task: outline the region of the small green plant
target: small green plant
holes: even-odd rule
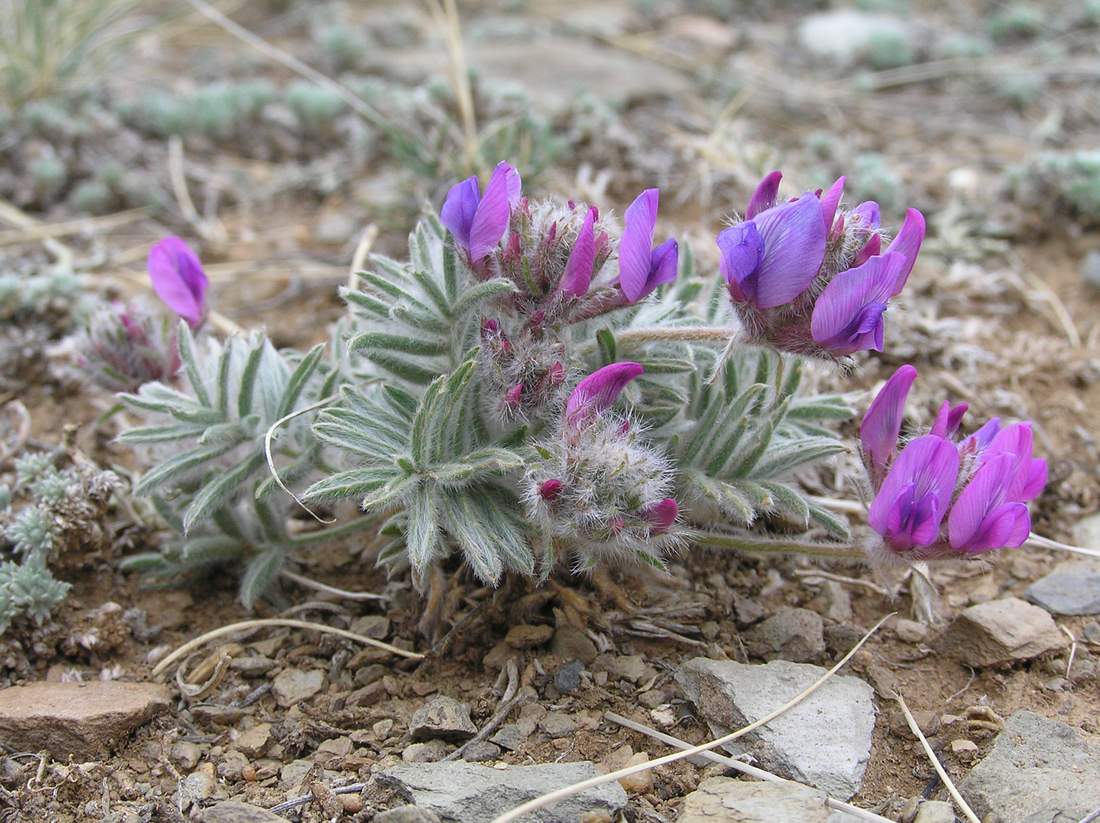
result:
[[[873,32],[867,46],[866,59],[872,68],[879,70],[883,70],[901,67],[913,63],[916,58],[916,51],[907,33],[887,30]]]
[[[1041,33],[1045,26],[1046,15],[1041,7],[1029,4],[1020,3],[1011,6],[992,16],[988,21],[987,28],[990,37],[999,43],[1030,39]]]
[[[1100,151],[1079,151],[1075,152],[1049,152],[1039,154],[1026,164],[1013,169],[1009,173],[1007,182],[1011,196],[1023,207],[1056,225],[1068,219],[1084,227],[1100,226]]]
[[[126,38],[135,29],[125,20],[136,4],[136,0],[1,0],[0,5],[0,100],[13,110],[29,100],[54,96],[73,89],[94,84],[110,60],[115,57]]]
[[[46,354],[47,347],[75,329],[86,315],[89,305],[77,276],[64,268],[54,268],[32,275],[0,274],[0,389],[19,390],[27,384],[50,377],[51,364]]]
[[[55,579],[50,569],[51,564],[79,557],[80,553],[104,548],[107,541],[106,517],[113,493],[119,482],[115,475],[84,462],[73,463],[58,469],[59,455],[27,452],[14,460],[14,471],[0,487],[0,544],[4,556],[0,563],[0,633],[6,632],[13,622],[24,616],[40,626],[66,597],[71,585]]]

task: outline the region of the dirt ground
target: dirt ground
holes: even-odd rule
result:
[[[717,270],[712,235],[745,201],[759,173],[781,167],[792,184],[814,189],[846,170],[853,187],[883,201],[885,221],[897,223],[907,205],[929,214],[930,236],[901,305],[891,312],[885,354],[861,358],[851,377],[815,365],[816,385],[850,392],[857,409],[898,364],[911,361],[921,373],[909,403],[929,420],[943,397],[968,401],[973,421],[996,415],[1035,420],[1038,451],[1051,465],[1050,483],[1036,507],[1035,532],[1073,543],[1073,525],[1099,508],[1100,296],[1079,274],[1083,256],[1100,246],[1100,235],[1081,222],[1009,196],[1011,170],[1042,151],[1094,148],[1100,99],[1095,79],[1096,30],[1068,25],[1069,3],[1032,36],[1002,40],[984,56],[946,57],[937,49],[951,36],[983,30],[1000,3],[868,3],[905,20],[917,49],[910,64],[887,67],[822,63],[798,45],[797,27],[814,3],[749,3],[727,19],[717,3],[683,1],[667,4],[461,3],[470,62],[489,83],[521,84],[565,147],[530,184],[534,190],[575,193],[620,211],[643,184],[662,186],[662,218],[693,246],[702,266]],[[676,559],[668,576],[632,570],[585,577],[560,574],[542,589],[511,579],[494,592],[458,572],[440,606],[441,630],[428,638],[421,633],[423,605],[407,579],[387,580],[365,538],[300,559],[309,576],[345,589],[386,594],[385,604],[352,602],[285,585],[278,606],[265,601],[253,616],[289,615],[347,628],[364,615],[380,615],[382,637],[429,654],[424,662],[398,661],[335,638],[282,628],[235,637],[229,653],[274,661],[264,672],[231,666],[213,690],[145,726],[110,760],[78,765],[4,757],[0,820],[174,820],[194,814],[180,798],[180,783],[197,762],[214,764],[218,798],[236,797],[267,808],[321,785],[355,783],[402,758],[410,716],[431,695],[442,692],[469,704],[479,728],[495,712],[504,684],[502,639],[514,624],[583,626],[600,652],[643,657],[644,680],[589,673],[578,691],[563,695],[553,683],[561,662],[546,645],[517,652],[519,685],[532,687],[530,704],[572,715],[578,731],[562,738],[536,734],[498,759],[517,764],[608,758],[625,744],[656,756],[665,746],[603,720],[609,710],[653,726],[655,712],[673,712],[669,733],[697,743],[709,735],[671,681],[674,668],[696,655],[748,660],[740,634],[783,605],[811,608],[825,617],[831,662],[888,611],[915,616],[909,580],[876,576],[858,564],[829,563],[826,570],[854,582],[829,583],[810,574],[818,561],[693,552]],[[132,294],[148,244],[170,230],[195,240],[210,268],[216,310],[242,327],[265,327],[280,345],[312,346],[342,311],[336,292],[366,226],[378,226],[375,249],[399,256],[416,211],[456,175],[433,180],[397,163],[368,128],[365,148],[353,150],[342,122],[331,134],[184,140],[185,179],[197,212],[190,215],[173,183],[166,139],[133,131],[98,148],[140,171],[167,203],[115,224],[97,219],[59,238],[106,293]],[[1027,546],[964,563],[935,563],[936,619],[928,638],[914,643],[886,627],[854,658],[850,670],[875,686],[878,716],[870,765],[854,803],[896,819],[909,798],[947,796],[889,694],[902,692],[952,775],[960,778],[995,737],[965,719],[987,709],[1000,718],[1025,708],[1100,735],[1099,645],[1085,640],[1087,617],[1057,618],[1076,640],[1072,670],[1067,653],[1006,669],[974,669],[934,652],[935,638],[963,607],[1022,591],[1067,556]],[[144,679],[167,652],[200,633],[245,618],[230,574],[181,590],[149,590],[116,569],[120,556],[155,546],[157,535],[120,519],[112,548],[63,571],[73,593],[46,625],[14,627],[0,639],[0,679],[6,685],[39,679]],[[237,21],[272,44],[329,73],[336,73],[317,21],[339,21],[370,46],[349,74],[412,87],[446,71],[446,55],[430,17],[416,4],[267,2],[221,4]],[[290,83],[293,74],[184,7],[137,39],[125,67],[95,92],[103,100],[133,100],[148,88],[180,93],[227,76]],[[119,421],[96,424],[110,398],[70,381],[50,379],[21,389],[37,441],[54,442],[70,424],[82,449],[103,465],[133,471],[133,455],[112,440]],[[651,785],[631,797],[628,820],[674,820],[684,796],[714,770],[681,763],[655,771]],[[857,502],[854,458],[843,458],[804,480],[811,494]],[[289,709],[276,704],[270,684],[285,669],[325,671],[324,688]],[[11,185],[0,194],[36,220],[53,223],[81,216],[65,198],[39,203]],[[42,258],[42,243],[32,238],[0,247],[7,265]],[[350,796],[335,814],[366,821],[387,799]],[[272,724],[265,750],[244,756],[234,741],[258,723]],[[588,126],[572,95],[582,84],[612,123]],[[1021,103],[996,85],[1005,76],[1027,76],[1042,90]],[[331,820],[335,806],[314,801],[287,813],[292,820]],[[960,757],[947,744],[965,736],[978,744],[978,754]],[[193,668],[220,648],[215,642],[189,663]],[[121,614],[143,611],[141,627]]]

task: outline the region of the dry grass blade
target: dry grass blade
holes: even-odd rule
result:
[[[711,751],[704,751],[698,757],[720,764],[762,781],[800,785],[797,781],[788,780],[734,758]],[[631,720],[612,712],[606,712],[604,716],[610,721],[665,743],[684,750],[692,748],[690,743]],[[829,808],[875,823],[895,823],[887,818],[836,799],[828,797],[826,802]]]
[[[897,693],[895,697],[901,708],[910,729],[919,740],[934,768],[960,810],[970,823],[981,823],[981,821],[962,797],[946,772],[918,725],[901,694]]]
[[[885,622],[896,613],[892,612],[879,620],[848,653],[820,678],[789,701],[758,720],[726,735],[691,748],[570,785],[538,797],[496,818],[492,823],[507,823],[518,819],[522,816],[589,789],[663,765],[693,756],[733,741],[768,723],[800,703],[811,695],[841,669]]]
[[[282,570],[281,576],[304,587],[339,597],[346,600],[360,601],[388,600],[386,596],[370,592],[357,592],[341,589],[309,578],[287,570]]]
[[[0,231],[0,246],[4,246],[34,241],[41,241],[96,229],[105,230],[117,228],[134,222],[144,217],[146,213],[144,208],[137,208],[97,217],[86,217],[54,223],[38,223],[15,230]]]
[[[264,445],[265,456],[269,470],[276,484],[285,492],[306,512],[318,522],[328,525],[335,523],[335,519],[327,520],[314,513],[282,480],[277,470],[272,451],[272,442],[275,433],[280,426],[301,415],[318,409],[338,399],[334,396],[329,396],[283,417],[273,423],[265,434]]]
[[[337,635],[367,645],[385,650],[395,655],[415,660],[424,659],[423,654],[402,649],[387,643],[342,629],[312,622],[278,618],[265,618],[245,621],[224,626],[201,635],[180,647],[163,659],[151,672],[154,677],[160,675],[174,663],[208,641],[244,630],[266,627],[282,627],[312,630]]]
[[[1040,548],[1049,549],[1084,555],[1097,558],[1100,558],[1100,549],[1088,548],[1071,545],[1063,543],[1032,533],[1029,537],[1028,544]]]

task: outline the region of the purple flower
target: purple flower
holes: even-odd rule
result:
[[[638,302],[661,285],[675,280],[678,272],[678,242],[672,237],[655,248],[652,247],[659,202],[659,189],[651,188],[642,192],[627,208],[624,215],[625,226],[619,244],[619,283],[625,296],[630,303]]]
[[[562,292],[575,297],[580,297],[587,293],[591,282],[596,254],[596,243],[594,231],[594,223],[599,213],[595,207],[589,207],[585,218],[569,256],[560,286]]]
[[[944,401],[940,408],[934,421],[930,433],[946,438],[955,434],[958,430],[968,407],[968,403],[960,403],[954,406],[948,401]]]
[[[900,292],[908,275],[905,256],[888,251],[885,255],[872,257],[860,266],[838,273],[818,297],[812,313],[810,329],[814,342],[834,355],[844,355],[867,349],[882,351],[884,339],[884,315],[889,299]]]
[[[643,366],[635,362],[625,361],[606,365],[581,380],[567,399],[565,417],[568,425],[577,427],[614,404],[624,387],[635,378],[644,372]]]
[[[926,232],[926,225],[923,215],[918,210],[910,208],[907,212],[902,224],[894,238],[885,251],[900,253],[905,258],[905,264],[899,277],[898,292],[903,288],[914,266]]]
[[[934,435],[925,435],[910,442],[901,452],[890,468],[870,507],[868,519],[872,528],[882,536],[887,546],[896,553],[932,546],[939,537],[941,523],[949,508],[958,473],[960,461],[956,446],[945,439]]]
[[[169,235],[150,247],[147,268],[154,291],[163,302],[194,329],[198,328],[204,320],[206,309],[204,300],[208,282],[199,258],[183,239]]]
[[[647,506],[641,512],[641,516],[651,523],[651,531],[656,534],[667,532],[675,522],[679,513],[679,507],[677,501],[672,498],[665,498]]]
[[[511,210],[520,202],[521,182],[518,172],[508,163],[500,162],[495,168],[482,196],[477,178],[473,176],[452,187],[447,195],[440,214],[441,223],[454,235],[456,244],[466,252],[472,262],[481,261],[500,241],[508,226]]]
[[[758,214],[771,208],[775,205],[782,174],[779,170],[775,170],[764,177],[757,187],[749,201],[745,216],[746,220],[750,220]]]
[[[948,520],[948,535],[951,548],[969,554],[977,553],[999,548],[1014,548],[1024,544],[1030,533],[1030,516],[1026,503],[1010,499],[1016,479],[1014,455],[1004,452],[982,463],[962,491],[952,507]]]
[[[732,299],[738,303],[747,303],[758,309],[768,309],[788,303],[807,289],[817,274],[824,258],[826,233],[823,222],[821,204],[813,192],[805,194],[796,201],[776,206],[757,213],[750,219],[723,230],[717,237],[721,258],[720,265]],[[754,193],[754,201],[765,198]]]
[[[984,449],[979,450],[977,459],[980,467],[1005,455],[1011,457],[1012,461],[1007,470],[1009,477],[1006,492],[1008,500],[1015,502],[1028,502],[1041,494],[1046,483],[1048,474],[1048,467],[1046,461],[1032,456],[1033,436],[1030,422],[1019,422],[1000,429]]]
[[[900,367],[887,381],[869,406],[860,425],[860,437],[864,455],[869,464],[874,484],[877,488],[888,463],[894,456],[904,414],[906,400],[918,371],[911,365],[907,364]]]
[[[828,235],[833,229],[836,212],[843,194],[846,178],[841,175],[829,189],[820,195],[820,203],[824,229]]]

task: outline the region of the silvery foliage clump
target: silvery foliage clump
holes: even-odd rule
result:
[[[625,227],[596,209],[567,201],[522,199],[514,170],[501,163],[483,195],[473,178],[453,189],[441,218],[426,214],[411,234],[407,261],[376,255],[343,294],[348,306],[327,352],[276,351],[261,333],[216,342],[179,324],[179,384],[153,383],[122,399],[144,422],[121,439],[147,449],[152,466],[135,490],[152,498],[176,536],[161,553],[138,556],[128,564],[166,578],[236,562],[244,569],[243,601],[251,606],[299,551],[358,528],[371,528],[379,534],[377,561],[393,572],[409,568],[419,584],[428,568],[457,555],[480,580],[495,584],[508,572],[544,579],[562,560],[583,571],[603,562],[663,565],[670,554],[700,544],[732,548],[768,545],[768,525],[783,525],[778,541],[849,538],[847,525],[799,491],[794,472],[845,449],[830,426],[852,414],[840,397],[801,394],[802,360],[764,344],[729,345],[727,284],[697,272],[692,254],[672,240],[653,246],[658,192],[648,189],[625,211]],[[341,500],[355,501],[362,515],[340,526],[292,535],[286,527],[295,505],[275,483],[263,454],[268,431],[281,478],[317,510]]]
[[[17,618],[26,617],[40,625],[65,598],[70,588],[70,584],[56,579],[51,572],[50,565],[64,556],[104,546],[107,537],[104,519],[119,479],[114,474],[84,463],[58,468],[56,454],[28,452],[14,459],[14,471],[0,483],[0,548],[4,557],[0,562],[0,633],[6,631]]]

